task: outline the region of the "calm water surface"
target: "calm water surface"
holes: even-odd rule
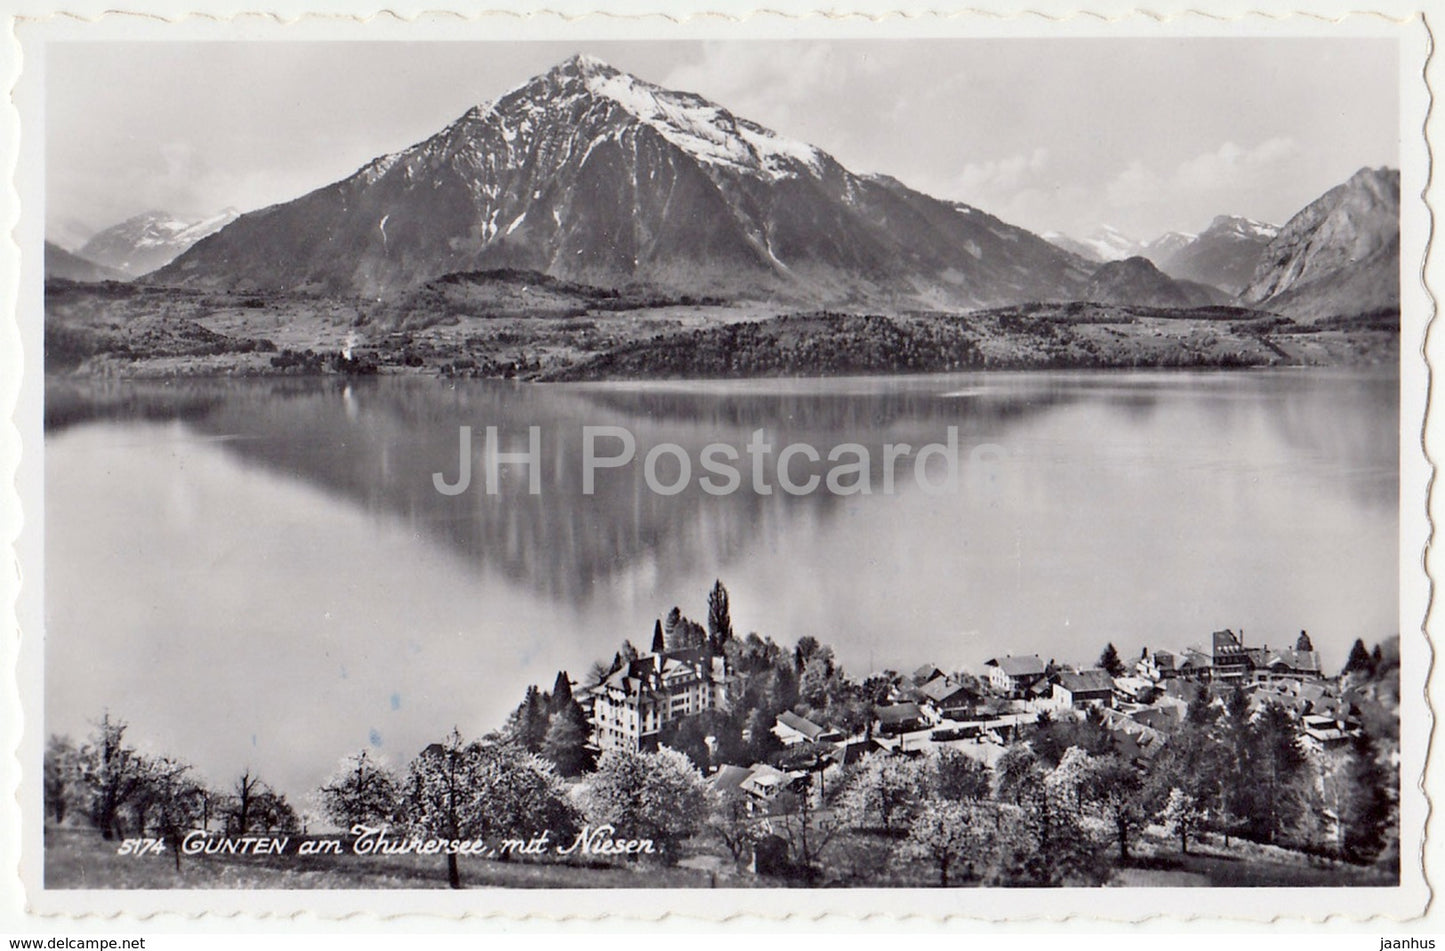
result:
[[[543,386],[422,380],[213,382],[75,390],[57,383],[47,393],[46,481],[47,729],[81,735],[105,707],[129,720],[137,738],[194,761],[218,783],[250,764],[293,797],[313,789],[344,753],[371,744],[399,763],[455,725],[474,735],[498,725],[529,682],[548,687],[560,667],[579,677],[627,638],[646,645],[654,619],[675,604],[699,620],[714,577],[732,590],[735,628],[792,641],[807,633],[834,645],[847,668],[975,667],[1004,650],[1088,663],[1109,640],[1123,652],[1204,642],[1214,628],[1244,628],[1249,643],[1288,644],[1305,627],[1333,669],[1357,636],[1370,641],[1398,632],[1398,377],[1354,370],[1240,373],[1000,374],[857,380]],[[677,443],[694,459],[712,441],[742,447],[759,427],[773,445],[858,443],[870,449],[873,495],[752,493],[715,497],[695,487],[666,498],[646,489],[641,459],[651,445]],[[881,493],[883,444],[940,442],[953,425],[964,460],[955,492],[920,492],[904,462],[893,495]],[[542,428],[542,492],[529,495],[525,471],[505,467],[498,495],[483,491],[482,428],[498,425],[506,450],[523,450],[529,425]],[[582,426],[623,426],[637,436],[638,462],[598,473],[595,496],[582,494]],[[453,498],[435,492],[432,472],[456,473],[459,425],[477,430],[473,488]],[[988,443],[1002,450],[993,466],[970,465],[969,450]]]

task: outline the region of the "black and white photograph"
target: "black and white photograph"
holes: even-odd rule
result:
[[[1419,146],[1402,119],[1402,40],[1387,30],[1217,30],[1208,33],[993,36],[844,33],[651,37],[569,31],[549,39],[102,38],[73,31],[43,50],[43,273],[27,382],[41,389],[43,492],[28,496],[26,531],[43,531],[43,674],[28,695],[38,738],[25,824],[43,848],[36,885],[48,895],[99,892],[860,889],[1009,891],[1109,888],[1143,911],[1179,889],[1329,890],[1323,908],[1420,879],[1419,724],[1426,647],[1421,550],[1402,541],[1426,513],[1401,467],[1421,454],[1414,380],[1428,311],[1415,312],[1422,237],[1401,230],[1421,213]]]

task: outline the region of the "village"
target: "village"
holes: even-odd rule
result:
[[[176,881],[220,872],[235,858],[261,883],[299,860],[318,876],[370,874],[344,859],[378,829],[412,854],[382,856],[388,874],[436,882],[435,843],[479,843],[481,853],[445,850],[445,881],[527,882],[538,876],[583,887],[641,881],[831,885],[1381,884],[1399,877],[1399,639],[1387,638],[1370,651],[1357,638],[1339,672],[1330,675],[1305,630],[1287,647],[1255,646],[1231,628],[1213,632],[1204,646],[1145,648],[1127,660],[1108,642],[1093,665],[1075,666],[1029,652],[988,657],[973,671],[925,664],[907,674],[885,669],[855,680],[837,663],[831,647],[807,635],[790,647],[758,634],[734,635],[727,589],[718,581],[709,594],[705,625],[674,608],[654,625],[649,650],[625,641],[610,662],[595,663],[581,682],[560,671],[550,692],[532,685],[505,723],[473,740],[456,730],[420,750],[400,771],[368,748],[344,757],[301,812],[248,768],[228,787],[210,786],[180,757],[145,754],[125,740],[126,722],[104,714],[84,743],[54,735],[46,751],[46,806],[57,881],[73,881],[114,842],[153,841],[151,855],[170,854]],[[596,833],[648,846],[624,855],[534,854],[524,843],[586,841]],[[262,832],[298,845],[295,857],[227,856],[224,845]],[[153,886],[161,873],[149,863],[125,874]]]
[[[808,789],[820,805],[825,786],[810,779],[831,766],[852,766],[871,753],[918,757],[932,750],[951,749],[993,772],[1010,745],[1042,723],[1087,719],[1103,728],[1121,759],[1146,772],[1188,715],[1190,704],[1202,699],[1219,705],[1239,687],[1253,712],[1276,703],[1291,714],[1303,752],[1318,754],[1348,746],[1361,735],[1361,726],[1338,678],[1326,676],[1306,631],[1290,647],[1248,646],[1241,635],[1228,629],[1213,632],[1207,647],[1191,646],[1178,651],[1144,649],[1131,665],[1119,659],[1111,644],[1106,650],[1112,671],[1101,666],[1076,667],[1043,660],[1038,654],[998,656],[987,660],[979,673],[945,671],[930,662],[905,675],[885,671],[868,679],[887,684],[861,729],[852,730],[786,709],[776,715],[770,729],[780,748],[770,761],[744,764],[714,761],[709,781],[719,793],[741,792],[754,810],[764,814],[781,792]],[[659,627],[652,650],[625,660],[601,682],[573,694],[588,715],[595,751],[655,749],[681,720],[730,706],[739,674],[705,645],[668,649]],[[714,737],[706,737],[712,761],[718,759]]]

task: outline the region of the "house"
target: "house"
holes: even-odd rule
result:
[[[931,664],[925,664],[915,670],[911,676],[913,684],[920,687],[934,679],[945,676],[939,668]]]
[[[767,764],[758,764],[751,768],[748,775],[739,784],[740,790],[756,799],[765,801],[773,799],[777,794],[788,787],[793,779],[790,775]]]
[[[1177,676],[1208,683],[1212,680],[1214,675],[1212,656],[1194,648],[1187,648],[1181,657],[1176,660]]]
[[[786,748],[805,743],[833,743],[843,740],[843,734],[839,731],[822,726],[791,711],[785,711],[778,715],[772,730]]]
[[[1136,671],[1139,676],[1155,682],[1166,680],[1179,676],[1178,661],[1178,656],[1172,652],[1160,650],[1151,654],[1146,651],[1136,663]]]
[[[1322,677],[1319,653],[1315,651],[1308,651],[1288,648],[1265,651],[1265,655],[1255,674],[1257,679],[1266,680],[1289,679],[1318,679]]]
[[[1045,678],[1046,664],[1036,655],[1019,656],[1009,655],[988,660],[985,664],[985,671],[988,680],[995,690],[1006,697],[1015,698],[1022,697],[1029,688]]]
[[[1099,668],[1080,671],[1068,671],[1060,674],[1054,686],[1054,696],[1060,700],[1061,705],[1077,708],[1093,705],[1111,707],[1114,693],[1114,680],[1107,672]]]
[[[1155,681],[1141,677],[1122,677],[1113,679],[1116,696],[1120,699],[1132,703],[1149,704],[1160,691]]]
[[[1171,733],[1181,724],[1187,712],[1187,705],[1174,703],[1148,707],[1134,711],[1130,716],[1134,721],[1162,733]]]
[[[726,672],[722,659],[712,657],[705,647],[643,654],[623,664],[590,692],[591,706],[592,742],[599,749],[642,750],[655,746],[663,726],[674,720],[704,712],[717,706],[717,679]]]
[[[965,718],[971,714],[976,697],[972,691],[947,677],[937,677],[926,682],[919,690],[919,701],[923,710],[933,722],[946,719],[955,720]]]
[[[1354,740],[1359,731],[1352,722],[1324,715],[1310,714],[1301,718],[1301,744],[1307,748],[1316,752],[1321,752],[1342,746]]]
[[[1242,634],[1236,635],[1230,628],[1212,633],[1212,679],[1223,682],[1240,682],[1247,679],[1257,662],[1263,658],[1252,654],[1250,649],[1243,644]]]
[[[879,733],[885,735],[895,735],[925,729],[926,722],[921,710],[917,704],[912,702],[875,706],[875,716],[877,720]]]
[[[1126,728],[1115,729],[1111,731],[1117,755],[1125,761],[1144,768],[1154,760],[1167,744],[1163,734],[1148,727],[1138,729]]]
[[[888,747],[872,737],[857,737],[845,741],[841,747],[841,764],[846,765],[854,765],[868,755],[880,752],[888,752]]]
[[[723,765],[709,780],[712,787],[718,794],[742,793],[741,784],[750,776],[752,771],[750,768],[734,765]]]

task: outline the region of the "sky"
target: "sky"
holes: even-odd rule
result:
[[[1362,166],[1399,165],[1398,48],[1389,40],[1191,38],[1187,39],[1007,39],[542,43],[68,43],[49,46],[46,82],[47,237],[71,248],[104,227],[150,209],[198,219],[230,206],[246,211],[288,200],[345,177],[374,157],[422,141],[477,103],[491,99],[576,52],[587,52],[661,86],[701,93],[737,114],[823,149],[855,172],[883,172],[936,197],[963,201],[1035,231],[1083,235],[1106,223],[1137,239],[1202,230],[1217,213],[1243,215],[1278,224]]]

